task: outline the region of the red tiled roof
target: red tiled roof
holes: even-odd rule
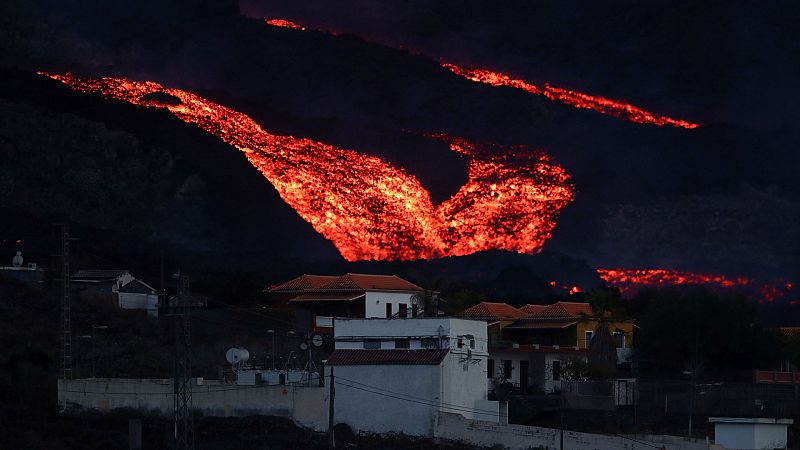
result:
[[[309,293],[300,295],[289,300],[289,302],[307,302],[352,301],[363,298],[365,293],[338,294],[334,293],[322,293]]]
[[[315,275],[310,275],[304,274],[280,285],[269,289],[270,292],[299,291],[311,289],[316,289],[340,277],[335,276]]]
[[[322,290],[378,290],[401,291],[415,291],[422,292],[424,289],[408,281],[394,275],[354,274],[347,274],[333,279],[318,288]]]
[[[548,307],[543,310],[532,315],[531,318],[580,318],[582,314],[591,317],[593,314],[591,307],[588,303],[566,302],[558,302],[548,306]]]
[[[449,351],[448,349],[430,350],[340,350],[333,351],[325,364],[329,365],[439,365]]]
[[[521,319],[506,327],[506,329],[563,329],[575,325],[578,321],[561,322],[563,321],[555,322],[551,322],[533,321]]]
[[[524,316],[523,312],[512,306],[505,303],[482,302],[463,311],[461,315],[468,317],[481,318],[519,318]]]
[[[526,305],[518,309],[521,311],[527,316],[532,316],[532,315],[542,311],[548,307],[547,305],[540,305],[526,304]]]

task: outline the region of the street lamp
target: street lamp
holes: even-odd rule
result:
[[[683,372],[684,375],[690,376],[689,404],[688,434],[688,438],[691,439],[692,433],[692,426],[693,408],[694,386],[694,376],[695,370],[689,371],[688,370]]]
[[[267,333],[272,335],[272,368],[275,369],[276,367],[276,349],[275,344],[276,340],[275,335],[276,335],[275,330],[271,329],[266,331],[268,332]]]

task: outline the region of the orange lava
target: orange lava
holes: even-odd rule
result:
[[[95,93],[141,106],[164,108],[185,122],[194,124],[244,152],[247,158],[273,185],[283,199],[318,232],[331,241],[346,260],[409,260],[464,255],[488,249],[502,249],[525,253],[536,253],[551,234],[558,212],[574,198],[573,188],[564,169],[552,162],[543,154],[515,148],[508,152],[496,153],[497,149],[471,144],[463,140],[446,138],[452,149],[469,159],[469,181],[454,196],[438,206],[434,206],[427,191],[415,177],[379,158],[307,139],[270,134],[248,116],[182,90],[165,88],[154,82],[139,82],[118,78],[86,79],[73,76],[44,74],[78,91]]]
[[[615,286],[624,291],[636,285],[658,286],[677,285],[689,285],[693,284],[702,285],[714,284],[723,287],[746,286],[751,282],[746,278],[731,278],[721,275],[703,274],[667,269],[598,269],[597,273],[605,282]]]
[[[482,69],[466,68],[443,62],[442,66],[456,74],[472,81],[497,86],[503,86],[519,89],[534,95],[544,96],[552,101],[556,101],[579,108],[593,110],[599,113],[642,124],[650,124],[660,126],[669,125],[689,129],[698,128],[698,124],[654,114],[630,104],[602,97],[590,95],[546,84],[542,87],[531,84],[523,80],[513,78],[505,74]]]
[[[534,95],[543,96],[550,100],[560,102],[578,108],[587,109],[618,118],[641,124],[650,124],[658,126],[672,126],[689,129],[697,128],[699,124],[655,114],[630,104],[598,96],[594,96],[571,90],[557,87],[546,84],[542,87],[531,84],[523,80],[513,78],[505,74],[483,69],[467,68],[441,61],[441,66],[448,69],[455,74],[475,82],[496,86],[512,87]],[[305,31],[306,28],[294,22],[282,19],[272,19],[264,20],[268,25]],[[336,35],[337,33],[326,31],[331,34]]]
[[[306,28],[294,22],[288,20],[280,19],[269,19],[265,22],[272,26],[281,27],[300,30],[305,32]]]

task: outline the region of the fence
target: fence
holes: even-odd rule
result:
[[[691,383],[687,381],[650,381],[612,380],[614,381],[563,382],[562,387],[566,406],[575,409],[598,409],[609,410],[624,406],[635,407],[640,411],[661,412],[665,414],[688,414],[690,407],[694,414],[709,416],[778,417],[800,417],[800,385],[779,384],[725,383]]]

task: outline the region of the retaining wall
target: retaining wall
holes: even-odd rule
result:
[[[318,431],[327,430],[327,394],[324,388],[316,386],[270,385],[241,386],[205,380],[204,384],[192,386],[193,408],[206,416],[224,416],[270,415],[289,418],[300,426]],[[173,410],[173,387],[170,379],[94,379],[64,380],[58,379],[58,400],[62,408],[75,407],[108,411],[118,408],[132,408],[172,415]]]

